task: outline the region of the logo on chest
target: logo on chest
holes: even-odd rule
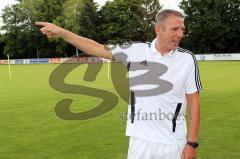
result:
[[[147,66],[148,66],[148,64],[146,60],[143,61],[139,63],[142,65]]]

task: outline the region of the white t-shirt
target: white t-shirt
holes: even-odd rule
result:
[[[167,54],[163,56],[158,52],[155,45],[156,39],[150,44],[144,43],[136,43],[119,46],[112,50],[114,60],[123,62],[129,70],[129,80],[131,93],[130,94],[131,98],[129,102],[128,117],[126,131],[126,135],[142,139],[147,141],[166,144],[177,145],[185,144],[187,131],[185,116],[186,108],[186,94],[190,94],[202,90],[197,63],[195,57],[190,51],[180,48],[171,51]]]

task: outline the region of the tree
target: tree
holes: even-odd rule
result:
[[[25,56],[20,54],[22,54],[22,43],[18,43],[20,42],[17,40],[21,39],[20,32],[21,34],[21,29],[20,31],[19,26],[21,22],[19,16],[19,12],[20,8],[18,4],[14,4],[16,5],[12,5],[12,7],[8,6],[5,8],[4,8],[2,17],[3,19],[3,23],[6,24],[2,26],[2,30],[3,28],[6,32],[5,35],[3,35],[2,39],[5,43],[4,52],[5,56],[7,53],[10,57],[14,57]],[[20,52],[19,50],[20,48]]]
[[[154,29],[153,31],[155,18],[156,13],[160,10],[160,5],[158,0],[114,0],[114,1],[106,3],[99,12],[102,23],[100,29],[102,30],[101,34],[103,38],[103,41],[117,42],[126,41],[151,41],[154,36]]]
[[[240,31],[240,16],[239,12],[240,6],[238,0],[210,0],[212,1],[206,0],[182,0],[181,7],[184,11],[186,15],[185,21],[187,34],[187,36],[182,43],[187,47],[191,48],[194,52],[205,53],[216,53],[239,52],[240,50],[239,45],[240,45],[239,41]]]
[[[0,59],[2,59],[6,58],[3,53],[3,48],[4,50],[5,43],[4,43],[2,38],[3,38],[2,34],[0,34]]]
[[[19,0],[19,3],[15,4],[11,6],[7,6],[3,11],[3,16],[2,14],[3,21],[3,25],[1,29],[6,31],[2,38],[6,45],[5,44],[4,50],[4,54],[9,54],[11,58],[28,58],[45,57],[49,57],[56,56],[56,42],[49,43],[47,38],[41,35],[39,28],[34,25],[35,21],[45,21],[54,19],[61,14],[61,6],[64,0],[51,0],[47,1],[39,0]]]
[[[19,3],[4,8],[2,18],[3,16],[3,26],[1,29],[6,31],[1,38],[2,42],[4,44],[4,55],[9,54],[11,58],[35,58],[67,56],[71,56],[75,54],[75,48],[61,39],[49,39],[40,33],[40,27],[33,25],[37,21],[45,21],[54,23],[75,33],[88,38],[93,39],[102,43],[112,40],[112,42],[137,41],[150,41],[155,37],[154,28],[155,15],[160,10],[160,6],[158,0],[115,0],[112,2],[108,2],[98,11],[98,5],[92,0],[18,0]]]
[[[99,35],[97,27],[98,27],[98,17],[97,13],[98,5],[91,0],[68,0],[63,6],[63,10],[61,16],[58,16],[54,22],[54,23],[75,33],[88,38],[99,41]],[[70,45],[63,40],[61,39],[57,39],[58,43],[57,48],[58,51],[68,55],[69,56],[75,55],[74,54],[74,50],[75,48]]]
[[[96,3],[95,4],[93,0],[82,0],[82,5],[79,5],[79,12],[78,12],[76,20],[77,20],[77,24],[79,25],[79,33],[83,36],[94,40],[98,40],[99,39],[98,32],[98,18],[97,11],[98,7]]]
[[[152,41],[155,37],[155,30],[154,32],[155,24],[155,19],[158,12],[160,11],[161,7],[159,3],[159,0],[142,0],[143,2],[143,17],[145,25],[146,27],[147,25],[145,32],[145,38],[146,40],[144,41]]]

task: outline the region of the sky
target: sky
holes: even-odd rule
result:
[[[178,6],[178,5],[181,0],[160,0],[160,4],[163,5],[163,9],[172,9],[179,10],[181,11]],[[0,7],[0,17],[2,14],[2,10],[5,6],[10,5],[16,3],[16,1],[14,0],[1,0]],[[104,5],[107,0],[96,0],[94,1],[100,4],[100,5]],[[0,26],[1,24],[2,18],[0,18]]]

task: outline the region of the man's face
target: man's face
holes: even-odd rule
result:
[[[164,49],[172,50],[177,48],[180,42],[184,35],[184,28],[185,30],[184,24],[184,20],[183,18],[172,15],[168,17],[163,25],[157,26],[156,30],[157,34],[158,35],[160,39],[162,44],[160,44],[166,48]]]

